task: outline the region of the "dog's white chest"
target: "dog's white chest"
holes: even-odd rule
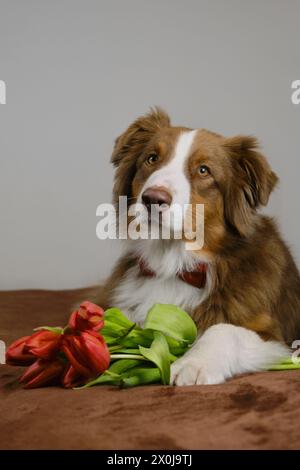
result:
[[[139,271],[137,267],[133,267],[127,272],[126,276],[121,282],[115,291],[113,297],[113,304],[119,308],[133,321],[142,326],[149,309],[156,303],[174,304],[190,312],[200,304],[203,299],[205,290],[194,287],[186,283],[174,276],[169,278],[139,276]]]

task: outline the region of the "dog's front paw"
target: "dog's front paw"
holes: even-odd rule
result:
[[[171,384],[179,386],[200,385],[218,384],[222,383],[227,379],[224,375],[215,365],[211,364],[203,364],[199,359],[199,355],[190,354],[183,357],[174,362],[171,367]]]

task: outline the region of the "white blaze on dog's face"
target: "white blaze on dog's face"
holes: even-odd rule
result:
[[[187,173],[187,162],[192,150],[197,130],[180,130],[175,136],[173,133],[173,141],[171,146],[169,145],[169,153],[166,145],[157,143],[156,150],[148,155],[149,166],[156,164],[160,167],[153,171],[145,181],[139,191],[137,198],[137,203],[145,205],[149,210],[149,217],[152,223],[159,222],[159,213],[162,213],[162,224],[169,226],[174,233],[181,233],[183,228],[184,218],[188,205],[191,199],[191,183]],[[159,165],[159,158],[162,159]],[[158,152],[160,146],[160,156]]]

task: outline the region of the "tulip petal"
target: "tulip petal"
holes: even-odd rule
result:
[[[91,374],[90,370],[85,364],[87,359],[83,355],[80,350],[81,346],[78,336],[69,335],[64,338],[62,346],[62,350],[66,356],[70,363],[78,373],[85,377],[89,378]]]
[[[12,343],[7,350],[6,355],[6,360],[7,364],[19,366],[23,366],[32,364],[36,359],[34,355],[26,351],[25,352],[25,347],[26,343],[30,336],[26,336],[20,338]]]
[[[75,330],[76,328],[76,320],[78,313],[77,311],[73,311],[70,316],[69,320],[68,325],[70,328]]]
[[[80,331],[93,330],[97,331],[103,328],[104,324],[104,310],[100,307],[88,301],[85,301],[80,305],[79,310],[72,312],[68,323],[68,327],[76,331]]]
[[[104,316],[104,310],[99,306],[89,301],[85,301],[80,304],[80,309],[82,309],[91,314],[92,315],[100,316]]]
[[[64,363],[58,360],[54,361],[45,361],[39,358],[34,364],[30,366],[20,379],[20,382],[23,384],[24,388],[36,388],[56,383],[61,375],[64,369]]]
[[[81,376],[75,368],[71,365],[69,365],[65,371],[61,381],[62,385],[66,388],[72,388],[77,386],[80,385],[85,382],[85,378]]]
[[[82,346],[89,360],[90,365],[93,371],[97,374],[105,371],[109,366],[110,360],[110,356],[108,348],[101,334],[96,336],[91,334],[92,333],[87,331],[81,333]]]
[[[40,330],[30,336],[28,340],[26,341],[26,345],[25,349],[30,353],[40,358],[47,359],[52,359],[57,353],[59,349],[62,336],[61,334],[52,331],[44,330]]]
[[[43,361],[37,359],[31,366],[26,369],[26,370],[21,376],[19,380],[21,383],[25,383],[28,382],[40,373],[43,369],[44,365],[43,366]]]

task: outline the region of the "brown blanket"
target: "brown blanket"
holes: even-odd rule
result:
[[[0,365],[0,449],[283,449],[296,449],[300,447],[300,371],[267,372],[236,378],[222,385],[183,387],[151,386],[125,390],[102,386],[80,391],[66,390],[55,387],[31,390],[24,390],[18,385],[17,378],[22,368]],[[31,333],[32,328],[41,325],[63,325],[68,317],[72,303],[86,298],[88,290],[72,291],[21,291],[0,293],[0,338],[9,344],[13,339]]]

